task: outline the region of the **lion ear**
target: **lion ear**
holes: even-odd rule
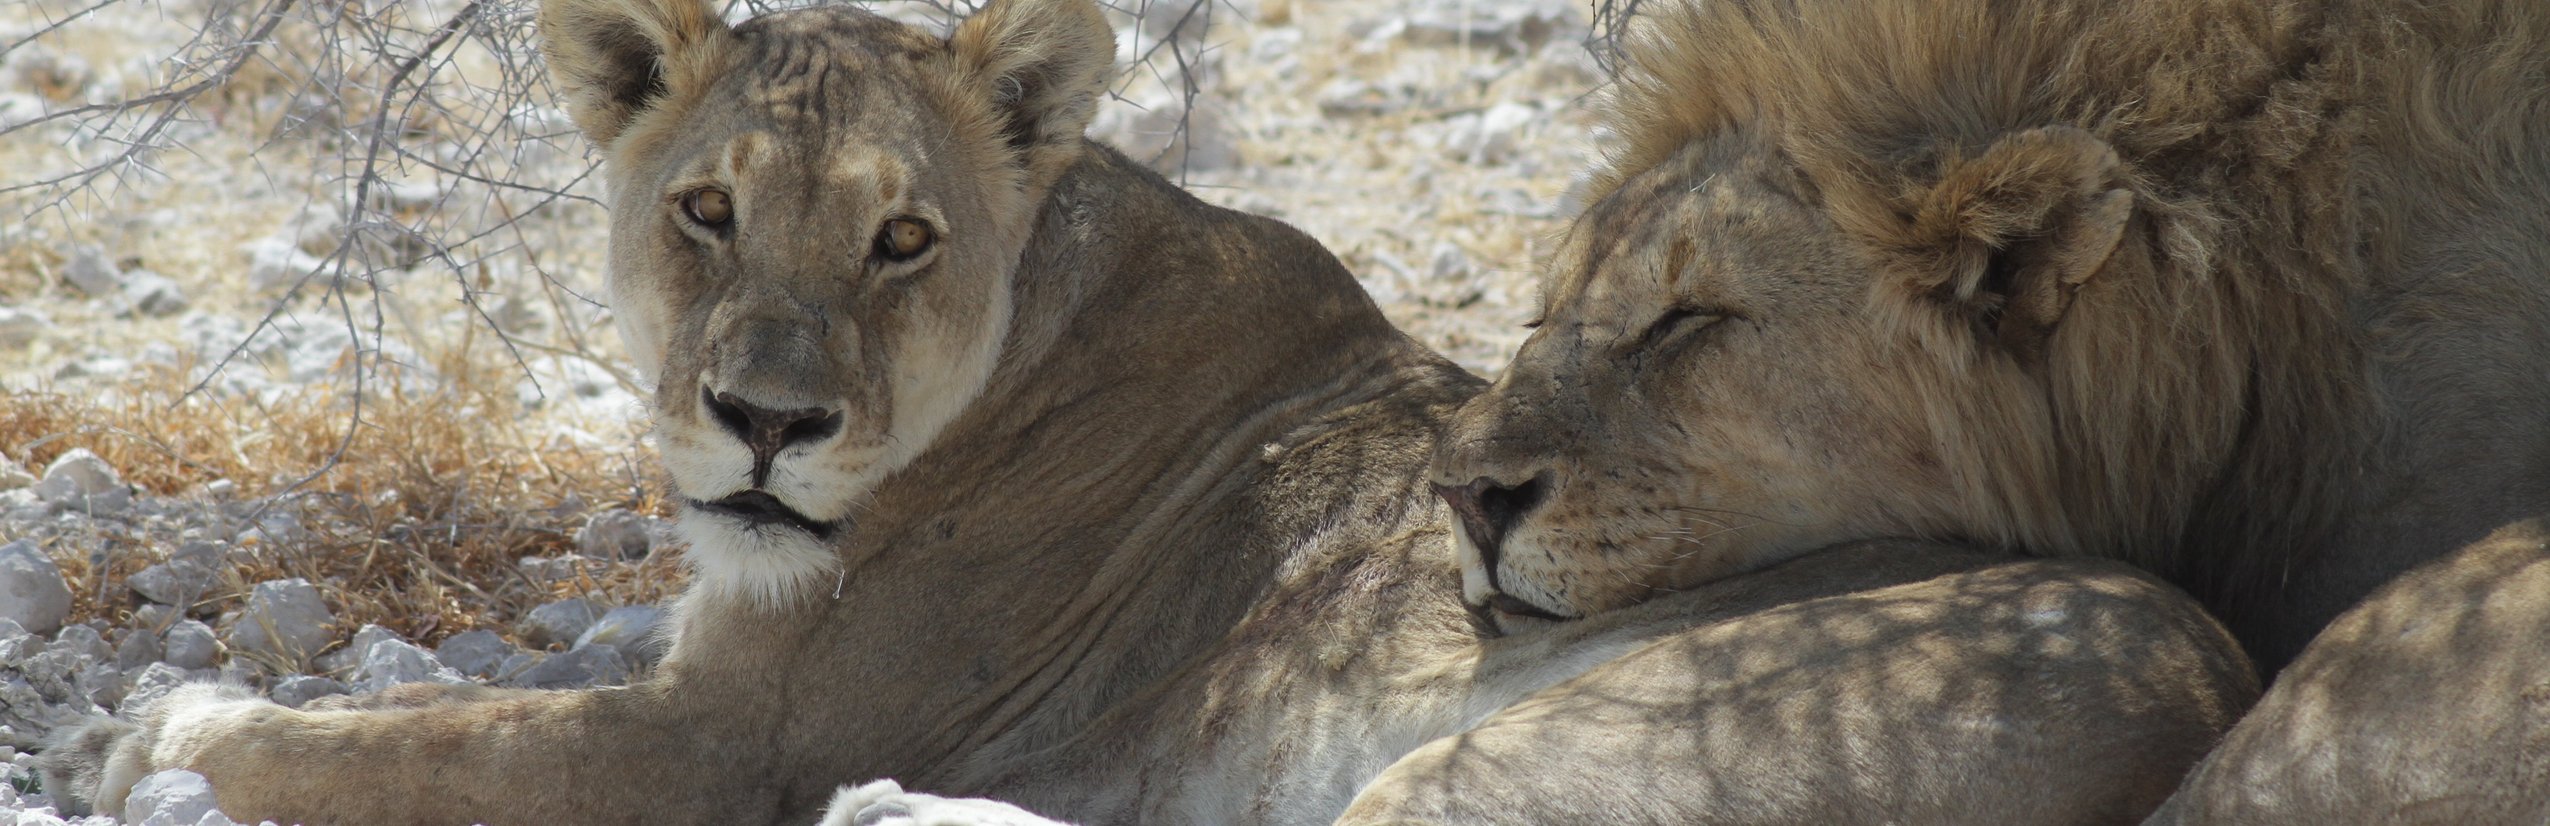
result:
[[[705,0],[543,0],[537,13],[543,53],[553,79],[572,118],[596,146],[608,147],[637,115],[666,101],[698,92],[711,82],[733,35]]]
[[[1018,155],[1032,189],[1040,191],[1080,157],[1084,132],[1111,77],[1115,50],[1113,33],[1093,0],[994,0],[956,26],[950,41],[962,67],[977,81],[975,88],[990,96],[1000,118],[1000,134]]]
[[[1934,265],[1917,268],[1915,290],[1970,314],[2004,346],[2033,355],[2064,316],[2081,287],[2101,271],[2114,254],[2135,211],[2134,194],[2121,186],[2120,162],[2112,147],[2087,132],[2073,127],[2045,127],[2007,134],[1973,159],[1950,159],[1938,184],[1921,199],[1913,215],[1912,237],[1929,249],[1923,257]]]

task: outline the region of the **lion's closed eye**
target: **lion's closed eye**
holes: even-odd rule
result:
[[[1677,341],[1689,334],[1703,330],[1729,317],[1731,313],[1718,309],[1677,305],[1665,311],[1640,334],[1629,350],[1634,353],[1646,352]]]

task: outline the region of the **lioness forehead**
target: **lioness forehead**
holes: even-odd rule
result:
[[[715,157],[711,175],[734,186],[753,187],[760,198],[773,196],[767,185],[784,181],[800,182],[808,192],[799,193],[822,201],[853,197],[872,203],[890,203],[901,199],[913,176],[912,163],[927,160],[927,147],[913,146],[878,147],[857,142],[829,141],[775,130],[755,129],[735,132]]]
[[[836,63],[852,65],[868,62],[920,60],[945,50],[944,41],[918,28],[851,6],[826,6],[773,12],[752,18],[736,26],[734,32],[748,42],[767,44],[776,43],[825,51]]]
[[[771,119],[836,124],[869,116],[917,112],[921,103],[909,93],[947,50],[945,42],[921,30],[855,8],[822,7],[769,14],[746,21],[735,30],[740,46],[727,74],[744,101]]]

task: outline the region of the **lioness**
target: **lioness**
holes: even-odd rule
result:
[[[204,773],[233,817],[336,823],[807,822],[842,783],[886,776],[930,792],[995,796],[1048,815],[1095,821],[1213,824],[1502,820],[1518,822],[2121,821],[2152,807],[2257,690],[2229,637],[2175,590],[2109,562],[2027,562],[1906,542],[1841,548],[1745,579],[1543,635],[1482,639],[1460,602],[1443,509],[1426,489],[1425,462],[1447,415],[1480,384],[1393,329],[1331,256],[1281,223],[1212,208],[1082,135],[1115,50],[1091,0],[994,1],[942,38],[847,7],[791,11],[726,26],[704,0],[548,0],[539,13],[552,73],[610,169],[612,302],[654,386],[659,446],[683,497],[694,578],[663,665],[628,689],[546,693],[399,688],[349,709],[291,710],[215,687],[185,688],[136,717],[77,730],[47,756],[47,789],[115,811],[138,776],[174,765]],[[884,817],[942,800],[873,784],[845,794],[843,818]]]
[[[2550,643],[2550,525],[2536,518],[2510,526],[2455,554],[2402,576],[2332,623],[2152,819],[2152,826],[2210,823],[2391,823],[2532,826],[2550,822]]]
[[[2270,671],[2292,658],[2332,617],[2401,572],[2550,506],[2550,182],[2550,4],[2527,0],[2416,3],[2393,0],[2014,0],[1908,4],[1875,0],[1699,1],[1648,6],[1628,45],[1609,120],[1628,145],[1604,171],[1551,263],[1540,324],[1498,383],[1463,407],[1433,470],[1462,511],[1465,599],[1514,624],[1591,615],[1853,539],[1912,535],[2136,562],[2195,592]]]

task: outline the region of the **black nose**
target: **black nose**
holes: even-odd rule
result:
[[[1505,486],[1482,476],[1460,487],[1434,486],[1435,491],[1449,504],[1474,544],[1481,550],[1484,564],[1494,571],[1502,541],[1516,522],[1540,505],[1546,496],[1549,474],[1545,471],[1515,486]]]
[[[759,406],[728,392],[717,392],[702,387],[703,406],[721,427],[744,443],[755,456],[754,485],[760,487],[766,484],[770,465],[780,451],[790,446],[823,440],[837,433],[842,428],[843,414],[839,411],[813,407],[779,410]]]

